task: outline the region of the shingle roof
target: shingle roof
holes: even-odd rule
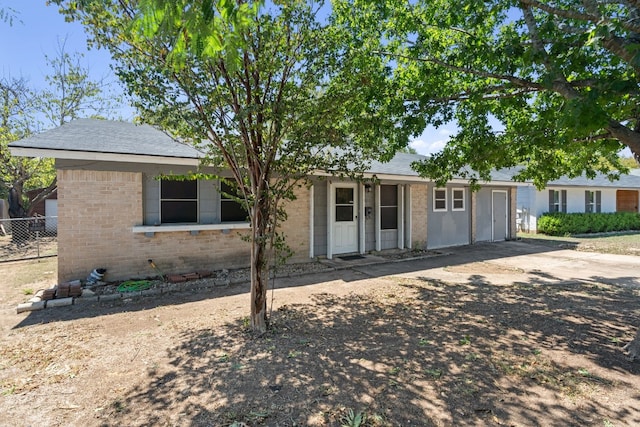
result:
[[[163,132],[149,125],[137,125],[128,122],[92,119],[77,119],[54,129],[11,143],[8,147],[15,147],[42,150],[65,151],[151,156],[170,158],[197,159],[203,157],[203,153],[192,146],[175,140]],[[563,178],[549,182],[547,186],[571,186],[633,188],[640,188],[640,169],[634,169],[630,175],[624,175],[617,181],[610,181],[602,174],[592,180],[585,177]],[[373,161],[367,172],[374,174],[383,174],[412,177],[418,177],[418,173],[410,167],[413,162],[427,159],[419,154],[397,153],[393,159],[385,163]],[[492,180],[496,182],[510,182],[519,168],[492,171]]]
[[[57,128],[8,144],[12,147],[53,150],[138,155],[170,157],[196,159],[202,157],[201,153],[193,147],[175,140],[163,132],[148,125],[136,125],[128,122],[92,119],[76,119]]]
[[[587,178],[584,176],[573,178],[567,178],[563,177],[557,180],[550,181],[547,186],[576,186],[599,187],[617,187],[615,188],[627,187],[640,188],[640,176],[634,175],[621,175],[619,180],[610,181],[605,175],[598,174],[595,178],[591,179]]]
[[[595,178],[591,179],[584,176],[572,178],[564,177],[548,182],[546,187],[594,187],[627,188],[640,188],[640,173],[633,171],[640,171],[640,169],[632,169],[629,175],[621,175],[619,180],[610,181],[604,174],[597,174]],[[518,172],[523,169],[521,166],[508,169],[503,169],[492,173],[493,179],[502,180],[510,180]],[[531,184],[531,181],[524,182]]]
[[[384,174],[416,177],[419,174],[411,168],[411,164],[416,161],[420,161],[426,159],[426,157],[418,154],[398,153],[388,162],[384,163],[376,161],[373,161],[367,171],[368,172],[374,174]]]

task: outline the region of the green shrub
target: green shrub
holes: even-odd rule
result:
[[[596,233],[614,231],[640,230],[640,214],[629,212],[619,212],[615,213],[545,213],[539,219],[537,225],[538,232],[555,236],[562,236],[572,234],[577,234]]]

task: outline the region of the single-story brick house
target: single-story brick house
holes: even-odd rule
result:
[[[535,232],[537,228],[537,219],[546,212],[582,213],[587,212],[600,212],[604,213],[621,212],[639,212],[640,186],[640,176],[633,173],[628,175],[622,175],[619,180],[611,181],[604,175],[598,175],[593,180],[585,177],[569,178],[563,178],[549,182],[544,190],[538,190],[531,184],[517,187],[517,210],[520,215],[519,222],[519,227],[525,231]]]
[[[96,267],[105,267],[111,280],[149,276],[151,272],[147,260],[152,259],[166,273],[248,266],[249,244],[240,237],[249,227],[244,213],[235,202],[220,196],[218,181],[166,181],[157,179],[158,175],[170,173],[183,174],[194,170],[203,154],[191,146],[180,143],[151,126],[81,118],[52,130],[10,144],[12,155],[55,158],[58,182],[58,274],[61,281],[84,277]],[[411,161],[420,160],[421,156],[401,153],[389,163],[373,163],[365,176],[375,179],[376,184],[348,181],[326,174],[311,177],[311,186],[301,186],[297,191],[297,199],[286,206],[290,216],[282,226],[289,245],[295,252],[292,262],[308,261],[315,258],[399,248],[438,248],[484,241],[499,241],[514,238],[516,231],[516,186],[508,176],[500,176],[477,192],[471,192],[465,180],[454,181],[441,188],[418,176],[410,167]]]

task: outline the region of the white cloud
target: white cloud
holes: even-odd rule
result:
[[[424,155],[428,155],[436,153],[442,150],[445,146],[449,138],[428,142],[422,139],[417,139],[410,142],[409,146],[413,148],[420,154]]]

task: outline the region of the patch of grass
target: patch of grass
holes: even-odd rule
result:
[[[431,344],[431,341],[425,338],[421,338],[419,341],[419,345],[422,346],[427,346]]]
[[[20,288],[37,283],[42,283],[55,284],[57,277],[57,257],[53,257],[38,260],[22,261],[3,263],[0,264],[0,274],[3,278],[3,285],[10,289]]]
[[[244,329],[248,329],[250,326],[250,317],[248,316],[246,316],[242,318],[242,325]]]
[[[554,389],[566,398],[587,398],[604,386],[607,387],[612,385],[610,381],[591,375],[586,369],[581,368],[576,371],[571,369],[558,366],[551,361],[539,355],[531,356],[509,355],[503,354],[500,358],[493,360],[494,366],[508,375],[533,381],[547,388]]]
[[[341,419],[341,423],[342,421],[341,427],[360,427],[365,425],[367,417],[365,413],[360,411],[355,413],[352,409],[349,409],[347,413]]]
[[[122,412],[126,409],[126,405],[120,399],[116,399],[112,404],[113,409],[118,413]]]
[[[24,290],[22,291],[24,295],[29,296],[27,295],[32,295],[34,292],[35,291],[31,288],[24,288],[26,289],[22,289]]]
[[[298,357],[301,353],[301,352],[294,350],[290,350],[287,356],[287,358],[294,358]]]
[[[2,396],[6,396],[11,395],[15,393],[16,389],[14,385],[11,385],[2,390],[2,392],[0,393]]]
[[[471,339],[469,335],[465,335],[464,337],[459,340],[459,344],[462,345],[470,345],[471,343]]]
[[[425,373],[426,373],[433,378],[436,379],[440,378],[442,375],[442,371],[438,369],[425,369]]]
[[[518,233],[518,237],[527,242],[541,244],[554,247],[569,248],[581,251],[604,253],[617,254],[636,255],[640,254],[640,234],[637,232],[623,232],[617,233],[571,236],[549,236],[542,234],[522,233]]]

